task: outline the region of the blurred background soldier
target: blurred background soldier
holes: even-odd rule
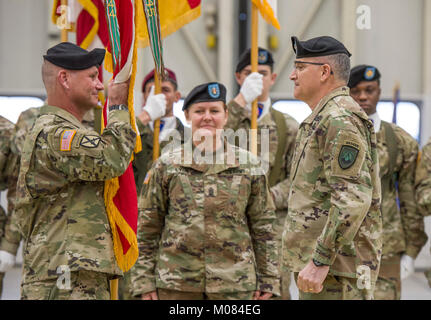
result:
[[[401,281],[414,273],[414,261],[427,240],[424,230],[424,218],[416,208],[414,182],[419,147],[417,141],[396,124],[386,122],[381,120],[377,111],[377,104],[380,98],[380,72],[376,67],[369,65],[359,65],[351,69],[349,82],[350,94],[366,113],[373,122],[376,134],[381,182],[382,196],[381,208],[383,221],[383,252],[379,275],[374,294],[375,299],[384,300],[401,299]]]
[[[140,255],[132,271],[133,294],[145,300],[172,300],[233,299],[237,300],[268,299],[274,294],[279,296],[280,288],[277,241],[273,226],[276,218],[272,198],[268,190],[267,179],[253,155],[246,150],[235,147],[222,138],[222,130],[228,118],[228,112],[225,104],[226,88],[220,83],[209,83],[196,86],[185,100],[183,108],[186,118],[191,123],[194,140],[184,144],[179,148],[163,155],[153,165],[144,182],[145,186],[139,200],[138,240]],[[208,156],[207,161],[200,161],[196,154]]]
[[[235,76],[237,83],[241,86],[239,94],[227,105],[229,113],[228,121],[225,127],[235,130],[244,129],[248,131],[251,127],[251,104],[257,98],[259,111],[258,124],[258,155],[264,160],[269,159],[269,169],[267,175],[270,189],[276,208],[277,221],[274,226],[281,250],[281,237],[287,212],[287,203],[290,186],[290,170],[295,140],[299,125],[295,119],[274,109],[269,95],[270,91],[276,80],[277,76],[273,71],[274,60],[271,53],[265,49],[259,48],[258,53],[258,72],[251,73],[251,64],[250,49],[244,52],[239,59],[236,69]],[[286,270],[281,270],[282,274],[281,285],[281,299],[290,299],[289,287],[291,274]],[[269,130],[269,141],[261,141],[261,129]],[[261,143],[269,143],[269,155],[262,154]]]
[[[5,190],[8,186],[8,181],[11,175],[11,160],[12,156],[10,148],[11,139],[13,135],[14,127],[13,123],[1,116],[0,117],[0,191]],[[0,297],[2,293],[3,281],[5,272],[14,266],[15,262],[15,254],[14,254],[8,250],[1,248],[0,253]],[[0,205],[0,241],[4,236],[4,232],[7,219],[6,211]]]
[[[378,175],[378,162],[376,146],[376,138],[372,123],[364,112],[350,96],[347,85],[350,71],[350,54],[343,44],[330,36],[323,36],[300,42],[296,37],[292,37],[293,50],[296,54],[295,67],[289,78],[294,82],[294,97],[308,104],[312,112],[301,124],[298,133],[292,167],[292,182],[288,204],[288,212],[283,240],[283,262],[291,271],[295,272],[300,299],[371,299],[380,263],[382,245],[381,240],[382,225],[380,207],[380,181]]]
[[[110,299],[109,279],[122,274],[115,261],[111,231],[105,209],[104,196],[104,182],[122,174],[126,169],[134,147],[136,135],[130,124],[130,117],[127,105],[128,83],[110,84],[108,90],[110,104],[108,123],[102,135],[82,125],[84,114],[98,105],[98,92],[104,88],[98,77],[98,68],[104,59],[105,49],[95,49],[89,52],[71,43],[63,42],[49,49],[44,57],[42,68],[42,77],[47,93],[47,106],[42,107],[40,114],[24,143],[17,188],[16,217],[18,229],[25,240],[21,299]]]
[[[431,216],[431,137],[425,145],[422,150],[418,163],[415,182],[416,186],[416,200],[418,204],[418,207],[423,216]],[[431,268],[424,273],[427,278],[431,288]]]

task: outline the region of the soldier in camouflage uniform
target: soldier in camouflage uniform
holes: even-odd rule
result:
[[[296,37],[292,37],[292,45],[296,54],[295,67],[290,77],[294,84],[294,97],[308,103],[313,113],[301,123],[296,141],[296,145],[292,165],[291,184],[285,230],[282,241],[283,261],[287,268],[295,272],[300,298],[313,300],[326,299],[371,299],[379,268],[382,248],[381,238],[382,228],[382,221],[380,209],[380,184],[375,132],[372,124],[365,113],[349,95],[349,90],[346,86],[350,71],[350,54],[343,44],[328,35],[300,42]]]
[[[122,274],[115,260],[111,231],[104,205],[104,181],[121,175],[126,169],[135,144],[136,135],[130,124],[130,117],[126,104],[129,83],[110,84],[108,90],[110,104],[108,123],[102,135],[85,127],[81,122],[85,113],[98,105],[98,92],[104,88],[98,77],[98,66],[102,63],[105,52],[102,48],[89,52],[71,43],[63,42],[48,50],[42,66],[42,75],[48,97],[46,106],[42,108],[40,114],[25,141],[17,187],[17,199],[15,213],[18,229],[25,241],[21,299],[109,299],[109,280]]]
[[[159,136],[160,150],[163,151],[163,149],[170,141],[170,135],[180,143],[184,142],[184,133],[185,129],[181,121],[173,115],[173,109],[174,103],[179,101],[181,95],[178,89],[177,79],[175,73],[171,70],[165,67],[166,77],[162,82],[161,87],[162,94],[154,95],[154,70],[147,74],[143,80],[142,89],[144,106],[136,121],[141,136],[142,146],[142,151],[135,155],[133,163],[133,168],[137,194],[140,195],[145,177],[153,162],[153,140],[154,120],[160,118],[160,132]],[[136,299],[131,295],[130,271],[127,271],[119,282],[119,286],[120,298],[126,300]]]
[[[416,192],[416,200],[418,204],[418,207],[423,216],[431,216],[431,137],[429,139],[423,148],[418,163],[417,167],[415,180]],[[427,278],[431,288],[431,268],[424,273]]]
[[[8,180],[10,180],[11,170],[11,157],[10,144],[13,134],[14,124],[0,115],[0,191],[7,189]],[[14,255],[10,252],[0,248],[0,297],[2,293],[2,287],[4,275],[6,271],[14,265],[15,261]],[[0,206],[0,240],[4,237],[5,223],[6,225],[7,217],[4,208]]]
[[[14,213],[14,206],[16,198],[16,189],[19,171],[21,155],[23,148],[25,139],[37,118],[40,114],[41,108],[37,107],[34,108],[30,108],[21,113],[18,119],[13,132],[10,145],[11,156],[10,159],[10,177],[8,180],[8,191],[7,195],[8,203],[8,214],[6,220],[4,231],[4,236],[0,242],[0,250],[6,251],[15,256],[16,256],[22,236],[17,229]],[[84,115],[84,117],[81,123],[89,129],[100,130],[95,119],[97,114],[101,113],[101,109],[96,108],[89,111]]]
[[[201,140],[189,141],[173,151],[164,154],[154,163],[145,180],[145,186],[139,200],[138,242],[140,254],[132,273],[133,294],[148,299],[269,299],[273,294],[279,295],[280,285],[276,236],[273,227],[276,218],[272,199],[267,186],[267,179],[260,166],[251,161],[258,160],[245,150],[233,146],[222,140],[220,132],[228,119],[225,104],[226,88],[218,82],[198,86],[189,94],[184,103],[186,119],[191,122],[194,138],[201,133],[212,145],[206,148]],[[208,153],[210,161],[198,161],[203,149]]]
[[[376,133],[382,193],[382,203],[381,207],[383,222],[383,252],[378,279],[374,293],[374,298],[380,300],[399,300],[401,296],[401,281],[414,272],[414,260],[427,241],[427,237],[424,231],[424,218],[417,209],[415,199],[414,180],[419,147],[415,139],[398,126],[381,120],[377,112],[377,104],[380,98],[380,72],[376,67],[369,65],[358,65],[351,70],[349,81],[350,94],[366,113],[373,122]]]
[[[269,159],[269,169],[266,173],[269,180],[269,186],[276,208],[277,221],[274,226],[279,243],[279,247],[281,251],[281,237],[287,212],[287,201],[290,184],[290,169],[295,140],[299,125],[295,119],[274,109],[269,96],[270,90],[275,82],[277,76],[273,71],[274,62],[271,53],[265,49],[259,48],[258,53],[258,73],[251,73],[251,66],[250,49],[244,52],[238,62],[235,75],[237,82],[241,87],[240,92],[228,105],[229,116],[226,127],[235,130],[244,129],[248,131],[251,127],[251,104],[256,98],[258,102],[259,113],[258,122],[258,153],[262,159]],[[281,271],[281,299],[290,300],[289,290],[291,273],[285,270]],[[269,131],[269,141],[261,142],[261,134],[263,128]],[[269,143],[268,153],[266,156],[260,147],[262,143]]]

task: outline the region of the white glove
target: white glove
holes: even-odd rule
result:
[[[164,116],[166,112],[166,104],[167,104],[165,95],[163,94],[159,94],[155,95],[154,92],[154,86],[152,86],[150,93],[147,99],[146,104],[143,108],[143,110],[147,112],[149,115],[152,121],[156,121],[155,120]]]
[[[4,273],[5,272],[12,268],[15,264],[15,256],[6,251],[0,251],[0,272]]]
[[[259,73],[255,72],[253,72],[245,78],[245,79],[242,86],[241,87],[240,92],[243,96],[247,104],[251,103],[262,94],[263,88],[263,77],[264,76]]]
[[[400,274],[401,280],[403,280],[407,278],[413,274],[414,272],[414,259],[407,255],[403,255],[401,258],[400,266],[401,264],[400,270]]]

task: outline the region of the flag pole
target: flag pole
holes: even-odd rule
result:
[[[396,81],[393,91],[393,106],[394,104],[393,112],[392,123],[397,124],[397,107],[399,100],[400,89],[400,85],[399,81]]]
[[[69,22],[68,19],[68,11],[66,11],[66,16],[67,24],[61,28],[61,42],[67,42],[68,40],[68,31],[67,27]],[[61,0],[61,6],[63,6],[63,8],[68,5],[68,0]]]
[[[252,13],[251,18],[252,16],[251,24],[252,22],[251,33],[251,64],[252,72],[257,72],[258,70],[257,65],[258,67],[258,8],[252,1]],[[257,99],[252,102],[251,127],[251,152],[255,155],[257,155],[257,120],[258,116],[257,103]]]
[[[160,119],[156,119],[154,123],[153,145],[153,161],[157,160],[159,156],[160,150],[159,152],[160,147],[159,144],[160,124]],[[160,76],[157,71],[154,74],[155,78],[154,79],[155,90],[155,94],[160,94],[161,92],[161,81]]]

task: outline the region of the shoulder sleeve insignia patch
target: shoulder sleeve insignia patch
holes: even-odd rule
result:
[[[60,146],[60,150],[63,151],[71,151],[72,141],[76,133],[76,130],[64,130],[61,134]]]
[[[350,168],[355,162],[357,158],[359,151],[359,146],[357,147],[350,145],[343,145],[340,150],[338,158],[338,162],[341,168],[345,170],[346,169]]]
[[[100,136],[92,135],[84,135],[80,143],[80,146],[87,148],[97,148],[101,140],[101,138]]]

